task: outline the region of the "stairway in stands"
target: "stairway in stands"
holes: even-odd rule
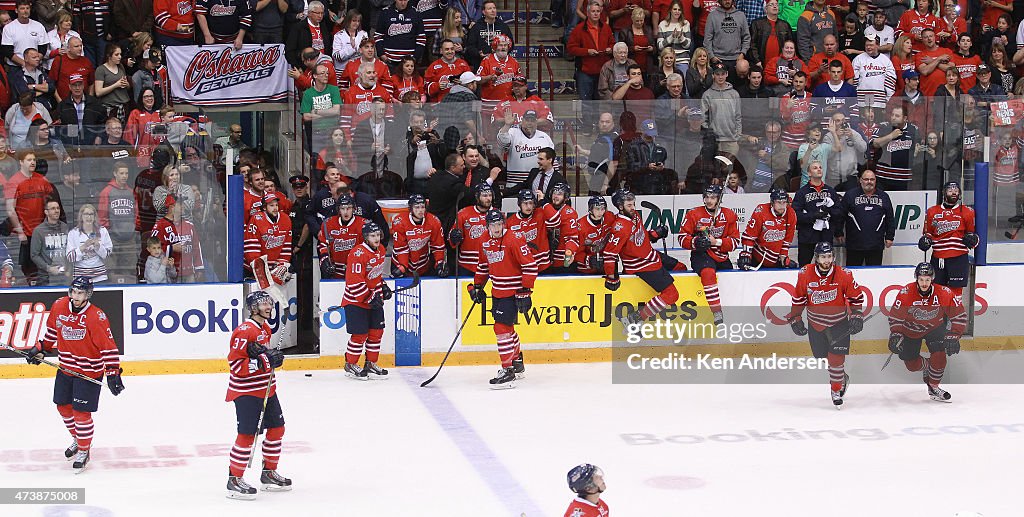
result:
[[[559,104],[575,98],[574,63],[565,59],[565,45],[562,41],[564,28],[551,28],[550,0],[498,0],[498,16],[506,22],[514,33],[516,43],[513,54],[528,71],[528,78],[531,89],[536,92],[546,101],[553,99]],[[547,59],[540,58],[542,49]]]

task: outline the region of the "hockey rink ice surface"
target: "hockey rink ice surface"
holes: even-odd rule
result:
[[[968,510],[989,517],[1022,515],[1019,497],[1024,459],[1023,387],[1018,385],[948,385],[954,404],[929,401],[922,382],[894,385],[858,385],[854,376],[843,411],[833,409],[825,384],[773,385],[613,385],[610,364],[530,365],[527,351],[527,375],[513,390],[491,391],[486,386],[497,367],[447,367],[428,389],[418,386],[435,368],[392,368],[390,380],[360,382],[342,377],[340,370],[279,372],[279,390],[287,424],[279,471],[295,482],[291,493],[260,493],[254,502],[224,498],[229,448],[235,436],[233,405],[224,401],[228,374],[124,377],[127,390],[116,399],[103,387],[89,470],[76,477],[62,453],[71,440],[51,402],[52,379],[0,380],[6,436],[0,449],[0,487],[85,487],[86,506],[0,506],[1,516],[427,516],[562,516],[572,496],[566,486],[565,473],[577,463],[591,462],[603,468],[608,489],[603,495],[614,516],[757,516],[944,517]],[[259,471],[249,470],[245,479],[257,486]]]

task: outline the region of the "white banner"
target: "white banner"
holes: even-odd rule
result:
[[[244,45],[242,49],[237,51],[230,45],[180,46],[167,47],[166,56],[171,87],[172,101],[201,106],[237,106],[263,102],[284,102],[289,94],[291,82],[287,74],[288,66],[284,56],[284,45]]]

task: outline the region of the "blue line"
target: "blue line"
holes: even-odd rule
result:
[[[532,499],[525,489],[505,466],[486,442],[440,388],[422,388],[418,385],[423,380],[401,371],[401,377],[412,390],[437,423],[445,432],[495,495],[505,504],[511,515],[518,517],[524,513],[531,517],[538,517],[546,515]]]

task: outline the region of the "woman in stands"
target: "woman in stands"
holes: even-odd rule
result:
[[[672,48],[665,47],[659,54],[657,67],[653,67],[649,74],[646,82],[647,86],[653,90],[655,97],[659,97],[667,91],[666,80],[669,74],[677,73],[681,76],[685,76],[685,70],[677,64],[676,55]]]
[[[97,212],[95,206],[91,204],[85,204],[79,210],[77,222],[77,226],[70,230],[67,237],[66,252],[67,264],[72,268],[71,277],[87,277],[94,283],[104,282],[108,279],[107,268],[104,261],[111,252],[113,245],[107,230],[98,223]]]
[[[683,7],[679,0],[674,0],[670,6],[667,19],[661,21],[658,26],[657,45],[660,52],[671,47],[675,55],[675,63],[682,70],[681,75],[685,76],[685,72],[689,68],[691,39],[691,30],[690,23],[685,19]]]
[[[466,37],[466,31],[462,23],[461,13],[457,9],[449,8],[447,10],[440,28],[437,29],[432,50],[433,54],[436,58],[440,58],[441,52],[440,50],[441,42],[446,39],[451,40],[455,45],[455,53],[456,59],[465,59],[464,44]]]
[[[95,95],[105,111],[108,117],[117,117],[122,124],[126,122],[128,114],[126,109],[130,104],[131,100],[129,92],[130,83],[126,69],[122,64],[122,49],[118,44],[110,43],[106,48],[104,63],[96,67],[94,89]]]
[[[702,95],[712,84],[712,77],[709,66],[709,56],[707,50],[702,47],[700,47],[695,50],[689,67],[684,77],[687,94],[693,99],[700,99]]]
[[[153,204],[158,216],[163,217],[167,212],[167,208],[165,202],[168,195],[174,195],[178,203],[182,205],[182,217],[188,220],[192,220],[192,214],[195,204],[194,192],[190,185],[183,184],[181,180],[181,174],[178,168],[169,164],[164,170],[162,174],[162,184],[155,188],[153,194]]]
[[[399,72],[391,76],[394,98],[402,100],[407,92],[415,92],[419,94],[421,103],[426,101],[426,93],[423,76],[416,72],[416,64],[414,58],[406,57],[401,60],[400,65]]]
[[[342,74],[348,62],[359,57],[358,50],[361,42],[368,37],[367,32],[362,29],[363,16],[357,9],[350,9],[341,22],[341,29],[334,35],[332,55],[339,85]]]
[[[989,56],[988,63],[992,69],[993,74],[992,83],[1001,85],[1007,92],[1012,91],[1016,78],[1014,71],[1014,67],[1007,52],[1007,47],[997,41],[992,44]]]
[[[913,54],[913,40],[907,35],[902,35],[895,41],[890,57],[896,73],[896,92],[902,92],[904,87],[903,71],[916,70]]]
[[[349,165],[355,163],[351,148],[346,142],[345,131],[341,128],[336,128],[331,131],[330,140],[326,147],[319,152],[316,167],[318,172],[317,176],[322,177],[323,173],[326,169],[328,163],[332,163],[339,168],[348,184],[356,176],[351,169]]]
[[[152,87],[141,88],[139,106],[130,113],[125,129],[125,139],[135,146],[138,167],[147,167],[150,162],[151,151],[166,138],[167,128],[161,125],[161,116],[156,105],[156,92]]]
[[[631,13],[631,26],[617,34],[617,40],[625,42],[629,48],[629,56],[639,65],[645,74],[657,66],[655,62],[656,40],[651,30],[645,23],[646,15],[644,9],[633,9]]]

